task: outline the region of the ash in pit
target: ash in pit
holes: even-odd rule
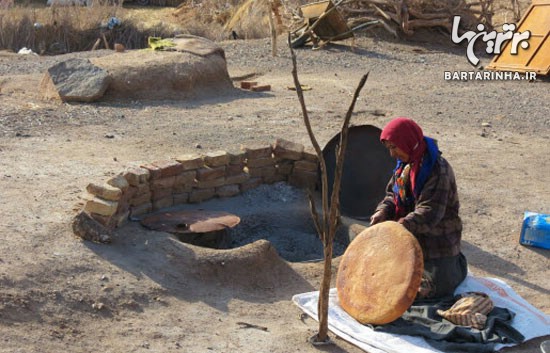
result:
[[[263,238],[270,241],[281,257],[288,261],[297,262],[321,260],[323,256],[323,245],[316,232],[309,207],[308,192],[281,182],[270,185],[263,185],[233,197],[220,199],[214,199],[193,205],[188,204],[176,207],[180,210],[192,210],[225,211],[240,217],[240,223],[236,226],[227,230],[229,241],[228,248],[236,248]],[[349,243],[349,238],[340,231],[335,236],[333,252],[334,256],[342,255]],[[316,200],[318,214],[322,215],[321,202]]]

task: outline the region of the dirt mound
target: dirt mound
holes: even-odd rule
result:
[[[221,250],[191,245],[181,242],[174,236],[164,232],[151,231],[141,227],[138,222],[133,222],[117,231],[113,238],[113,243],[109,245],[89,245],[98,255],[113,262],[119,267],[133,273],[143,274],[164,287],[179,292],[185,287],[202,287],[208,291],[211,286],[222,286],[226,289],[240,290],[271,290],[275,289],[286,290],[295,286],[302,289],[310,286],[278,254],[273,245],[268,240],[259,240],[247,245],[235,249]]]
[[[178,99],[220,93],[234,89],[228,73],[225,58],[218,51],[208,55],[197,55],[189,52],[177,51],[133,50],[93,59],[92,63],[106,70],[113,79],[106,92],[104,97],[122,99]]]

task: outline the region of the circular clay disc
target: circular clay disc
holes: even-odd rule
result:
[[[182,211],[168,212],[150,215],[141,220],[141,224],[149,229],[178,234],[197,233],[205,233],[212,232],[234,227],[239,224],[240,220],[238,216],[222,211],[196,210],[186,210]]]
[[[362,231],[350,244],[342,257],[338,270],[336,282],[339,304],[345,311],[362,324],[370,324],[379,325],[389,323],[400,317],[412,304],[418,292],[423,272],[423,259],[421,247],[415,237],[405,228],[397,222],[389,221],[376,224]]]

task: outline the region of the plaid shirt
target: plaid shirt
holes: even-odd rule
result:
[[[459,203],[454,173],[450,165],[443,157],[439,157],[430,176],[426,182],[420,195],[415,201],[414,207],[402,220],[403,225],[416,236],[422,248],[425,259],[431,259],[459,255],[462,225],[459,215]],[[392,190],[395,179],[395,174],[388,184],[385,198],[377,207],[376,211],[382,210],[387,220],[395,219],[395,206],[394,195]]]

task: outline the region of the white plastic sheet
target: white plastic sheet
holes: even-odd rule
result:
[[[336,288],[330,290],[329,305],[329,316],[328,321],[330,331],[347,341],[371,353],[443,353],[428,344],[423,338],[419,337],[377,332],[358,322],[346,313],[338,304]],[[513,311],[516,315],[511,325],[524,335],[526,341],[536,337],[550,335],[550,317],[534,307],[513,291],[513,289],[501,280],[493,278],[480,278],[469,275],[457,289],[456,294],[472,291],[486,292],[494,302],[495,306],[503,307]],[[317,307],[319,291],[294,295],[292,299],[295,304],[307,314],[317,320]],[[515,344],[497,344],[496,351],[508,346],[512,346]]]

